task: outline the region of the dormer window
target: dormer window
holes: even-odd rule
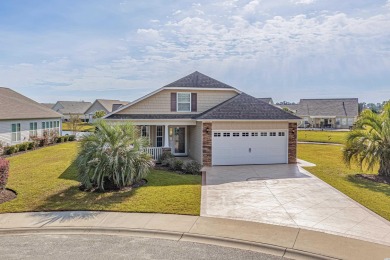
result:
[[[177,112],[191,112],[191,93],[187,92],[179,93],[181,92],[177,93]]]

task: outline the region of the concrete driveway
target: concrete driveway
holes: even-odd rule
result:
[[[256,165],[234,166],[221,166],[205,168],[206,172],[206,179],[202,189],[201,216],[217,217],[267,223],[322,231],[339,235],[390,245],[390,223],[311,174],[297,165]]]

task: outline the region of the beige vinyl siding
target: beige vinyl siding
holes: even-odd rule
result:
[[[202,122],[197,122],[197,126],[189,126],[188,129],[188,156],[199,162],[202,163]]]
[[[117,112],[117,114],[161,114],[182,113],[180,112],[171,112],[171,92],[186,92],[197,93],[197,112],[192,113],[200,113],[205,111],[237,95],[237,92],[230,90],[217,91],[211,90],[163,90],[151,96],[121,111]]]
[[[273,122],[243,121],[214,121],[212,125],[212,129],[215,130],[249,130],[268,129],[288,129],[288,122]]]
[[[1,121],[0,119],[0,141],[4,143],[6,145],[11,145],[24,142],[29,141],[30,133],[30,123],[37,122],[37,133],[40,137],[42,134],[42,122],[58,121],[60,122],[59,126],[60,132],[61,135],[62,124],[61,123],[61,118],[51,118],[49,119],[41,119],[33,120],[35,119],[21,120],[9,120]],[[16,124],[20,122],[20,126],[21,140],[17,142],[12,142],[12,129],[11,131],[12,124]]]

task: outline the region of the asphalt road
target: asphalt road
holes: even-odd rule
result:
[[[52,235],[35,234],[33,235],[0,235],[0,259],[53,259],[57,260],[64,259],[68,260],[73,259],[147,259],[221,259],[225,260],[234,259],[257,259],[255,260],[269,259],[274,260],[283,258],[261,253],[211,245],[188,242],[159,239],[143,238],[123,236],[99,235]]]

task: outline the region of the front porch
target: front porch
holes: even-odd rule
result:
[[[190,133],[193,132],[194,126],[184,125],[170,125],[166,124],[164,125],[139,125],[141,136],[145,138],[149,141],[149,146],[143,149],[148,153],[151,154],[154,160],[158,161],[163,153],[167,151],[172,153],[175,157],[186,157],[190,156],[192,151],[197,150],[192,146],[196,146],[190,137]]]

